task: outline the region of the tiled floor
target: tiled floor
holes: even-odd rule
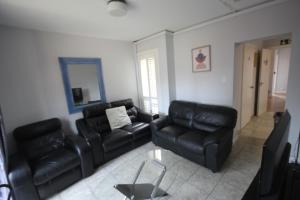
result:
[[[161,186],[164,189],[171,195],[160,199],[177,200],[240,200],[248,187],[257,171],[260,164],[261,148],[265,138],[268,136],[273,126],[272,113],[267,113],[259,117],[254,119],[240,132],[240,136],[220,173],[213,173],[209,170],[199,165],[185,159],[169,151],[164,151],[158,156],[162,158],[162,162],[167,165],[167,172]],[[51,198],[51,200],[122,200],[125,198],[117,191],[112,186],[118,183],[130,183],[135,173],[141,162],[149,157],[149,151],[158,150],[161,148],[149,143],[124,155],[98,168],[96,172],[91,176],[79,182]],[[146,180],[155,177],[150,168],[145,170],[147,172],[142,175]]]

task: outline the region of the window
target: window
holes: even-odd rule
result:
[[[2,115],[1,110],[1,106],[0,108],[0,184],[7,184],[6,173],[7,163],[7,150],[5,142],[7,140],[5,139],[6,135],[4,128],[4,124]],[[7,189],[3,188],[0,188],[0,199],[7,199],[8,192]]]
[[[155,51],[153,51],[149,52],[141,53],[139,57],[139,66],[141,89],[140,95],[141,97],[143,109],[147,112],[153,113],[157,113],[159,112],[158,103],[157,80],[157,71],[156,56]]]

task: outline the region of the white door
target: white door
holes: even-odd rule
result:
[[[158,107],[157,76],[157,56],[155,51],[147,51],[149,52],[140,53],[138,57],[139,63],[139,79],[140,87],[139,85],[140,91],[140,96],[143,109],[147,112],[154,113],[159,113]]]
[[[268,96],[269,82],[269,77],[271,65],[271,50],[267,49],[262,49],[261,58],[261,62],[259,72],[259,76],[258,95],[257,110],[257,114],[260,115],[267,111]]]
[[[245,44],[244,53],[243,70],[242,93],[241,124],[241,128],[242,128],[250,121],[254,114],[255,98],[255,90],[257,62],[257,56],[258,49],[255,45],[249,44]]]

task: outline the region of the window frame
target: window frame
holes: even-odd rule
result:
[[[142,51],[137,53],[137,72],[138,92],[138,96],[140,104],[140,107],[145,111],[144,99],[147,98],[143,96],[143,92],[141,74],[141,66],[140,62],[142,59],[146,59],[150,57],[154,57],[155,70],[156,80],[156,89],[157,95],[158,109],[158,113],[160,113],[160,107],[161,97],[160,92],[161,94],[160,85],[159,66],[158,50],[156,49],[152,49],[150,50]],[[149,78],[149,71],[147,74]],[[151,89],[149,86],[149,93]],[[152,97],[148,97],[150,100],[151,98]]]

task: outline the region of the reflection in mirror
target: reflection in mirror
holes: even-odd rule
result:
[[[97,103],[106,101],[104,88],[104,84],[102,75],[101,60],[96,58],[59,58],[64,84],[69,113],[74,113],[79,112],[85,107]]]
[[[70,83],[72,90],[73,101],[75,106],[79,106],[88,104],[93,103],[100,102],[101,100],[100,92],[97,74],[97,66],[94,64],[71,64],[69,65],[68,66],[68,70],[70,81]]]

